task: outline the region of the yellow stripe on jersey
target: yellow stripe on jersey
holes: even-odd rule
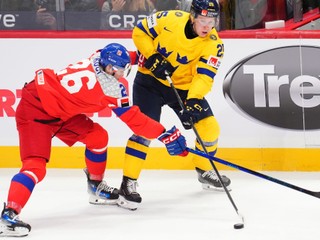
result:
[[[189,19],[190,14],[186,12],[173,10],[169,11],[158,12],[148,17],[139,23],[133,30],[133,40],[140,53],[147,58],[157,52],[161,53],[173,66],[177,68],[172,77],[172,80],[177,89],[189,90],[188,98],[202,98],[211,90],[214,78],[220,65],[224,52],[224,46],[215,29],[212,29],[209,35],[204,38],[197,37],[192,39],[187,39],[185,33],[185,27]],[[150,71],[142,66],[137,69],[143,73],[153,75]],[[166,80],[157,79],[166,86],[170,86]]]

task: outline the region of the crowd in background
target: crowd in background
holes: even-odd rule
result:
[[[171,10],[178,10],[189,11],[192,0],[0,0],[0,11],[5,12],[15,11],[22,12],[27,12],[25,19],[34,19],[31,26],[26,24],[25,20],[20,28],[27,28],[61,30],[82,30],[90,29],[94,30],[105,29],[109,30],[112,29],[120,30],[127,29],[132,29],[135,24],[142,18],[158,11]],[[228,1],[226,0],[219,0],[221,7],[223,13]],[[221,24],[216,28],[225,28],[227,24]],[[81,14],[81,21],[79,22],[79,14]],[[58,19],[62,19],[60,24],[60,28]],[[110,19],[116,23],[111,24]],[[62,12],[65,14],[60,14]]]
[[[169,10],[173,9],[178,10],[189,11],[192,0],[0,0],[0,9],[1,13],[19,12],[22,13],[20,20],[21,24],[17,23],[14,29],[40,29],[63,30],[117,30],[132,29],[134,25],[144,17],[158,11]],[[263,27],[263,19],[272,20],[277,20],[278,16],[270,16],[270,12],[274,11],[282,1],[285,8],[285,12],[282,16],[285,20],[292,18],[293,10],[293,0],[218,0],[220,4],[221,10],[219,25],[217,27],[218,30],[230,29],[236,29],[259,28]],[[302,0],[304,12],[319,7],[320,0]]]

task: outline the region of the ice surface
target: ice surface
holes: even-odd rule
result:
[[[232,179],[232,189],[230,193],[239,211],[245,218],[245,228],[241,230],[234,230],[233,225],[241,222],[226,193],[202,190],[201,185],[197,180],[195,171],[180,171],[144,170],[140,176],[138,192],[144,197],[141,206],[135,211],[131,211],[114,206],[98,206],[89,204],[86,189],[86,177],[81,169],[48,169],[47,176],[34,190],[30,200],[20,215],[20,219],[32,225],[32,230],[26,240],[67,240],[71,239],[82,240],[92,239],[143,240],[161,240],[166,239],[173,240],[200,240],[204,239],[221,240],[303,240],[311,240],[318,239],[320,232],[319,222],[320,210],[320,199],[305,194],[257,177],[238,171],[220,171]],[[262,172],[265,174],[313,191],[320,191],[320,173],[290,172]],[[0,201],[6,201],[8,187],[12,177],[19,169],[0,169]],[[122,170],[107,170],[105,178],[110,186],[119,187],[122,176]]]

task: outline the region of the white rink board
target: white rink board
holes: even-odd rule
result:
[[[219,146],[223,148],[293,148],[316,147],[320,146],[319,130],[306,131],[298,130],[289,130],[271,126],[253,119],[240,113],[232,107],[225,98],[222,90],[224,78],[228,71],[239,61],[253,54],[277,47],[295,45],[304,45],[319,46],[319,40],[312,39],[225,39],[225,55],[218,74],[215,79],[215,83],[211,93],[207,97],[221,126],[221,132]],[[33,79],[34,73],[38,68],[52,68],[58,70],[69,64],[90,56],[92,52],[112,42],[117,42],[123,44],[130,50],[135,50],[134,45],[131,39],[0,39],[0,50],[1,54],[0,61],[0,90],[10,91],[15,93],[17,89],[21,89],[24,83]],[[124,147],[131,132],[117,117],[108,118],[95,116],[92,118],[108,130],[110,138],[109,146]],[[4,116],[0,118],[1,133],[0,140],[0,146],[18,146],[18,137],[13,116],[8,117],[4,112]],[[169,128],[173,125],[183,128],[172,111],[164,107],[161,121],[165,127]],[[182,131],[187,137],[188,142],[193,143],[194,135],[192,131]],[[136,69],[134,66],[128,80],[131,85]],[[65,146],[56,138],[53,142],[53,146]],[[153,140],[153,146],[162,146],[160,142]],[[7,100],[2,97],[2,103]]]

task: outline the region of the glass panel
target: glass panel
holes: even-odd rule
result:
[[[84,12],[66,11],[64,15],[65,29],[66,30],[99,30],[100,28],[100,12]]]
[[[31,12],[25,11],[21,12],[11,11],[1,11],[0,13],[1,17],[0,30],[38,30],[51,29],[56,30],[57,28],[56,22],[57,14],[56,12],[41,14],[41,16],[36,14],[36,12]]]
[[[131,30],[139,21],[153,12],[159,10],[180,9],[188,12],[191,6],[192,0],[126,0],[124,5],[119,5],[119,1],[111,0],[0,0],[0,30],[101,30]],[[218,0],[221,7],[220,21],[217,30],[240,29],[251,29],[264,28],[265,21],[270,21],[282,19],[287,20],[293,17],[294,4],[300,0]],[[316,8],[319,8],[320,0],[301,0],[303,2],[303,12],[305,13]]]
[[[48,29],[57,30],[57,23],[56,0],[0,0],[0,16],[1,14],[0,29],[3,30],[35,30]]]
[[[248,0],[237,0],[236,2],[235,17],[235,23],[234,28],[237,29],[242,29],[259,28],[263,27],[262,25],[262,21],[266,14],[268,9],[267,0],[260,0],[256,1]]]
[[[116,13],[110,12],[112,13],[106,12],[102,12],[101,15],[101,29],[110,30],[116,30],[133,29],[134,26],[141,20],[149,15],[149,12],[137,12],[133,13],[131,12],[122,12]]]

